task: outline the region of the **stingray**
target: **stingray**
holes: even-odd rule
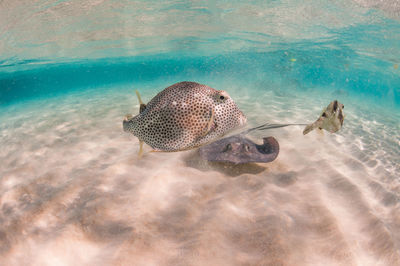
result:
[[[263,144],[259,145],[244,136],[249,133],[256,130],[259,131],[290,126],[307,126],[303,132],[304,135],[315,128],[324,129],[332,133],[336,132],[342,127],[344,117],[342,113],[343,106],[344,105],[335,100],[329,104],[317,121],[311,124],[300,124],[296,123],[288,124],[273,124],[267,123],[244,131],[234,136],[224,138],[204,146],[200,147],[199,152],[201,157],[206,160],[216,162],[227,162],[236,164],[255,163],[264,163],[271,162],[276,159],[279,153],[279,144],[275,138],[271,137],[267,137],[263,138]]]
[[[260,131],[270,129],[296,125],[307,125],[305,124],[271,124],[267,123],[262,125],[246,130],[236,135],[224,138],[199,148],[200,157],[208,161],[217,162],[226,162],[235,164],[256,163],[266,163],[274,161],[277,157],[279,153],[279,142],[272,136],[263,138],[263,144],[257,144],[245,137],[247,134],[256,130]]]
[[[279,153],[279,144],[274,137],[267,137],[263,138],[263,144],[259,145],[244,136],[246,134],[239,134],[230,137],[224,138],[207,145],[200,147],[199,152],[201,157],[206,160],[216,162],[227,162],[237,164],[260,162],[264,163],[271,162],[276,159]]]

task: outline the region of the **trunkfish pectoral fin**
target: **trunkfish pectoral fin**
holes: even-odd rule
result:
[[[205,130],[201,136],[203,137],[207,135],[213,128],[215,120],[215,112],[213,108],[211,108],[211,116],[207,124],[207,126]]]

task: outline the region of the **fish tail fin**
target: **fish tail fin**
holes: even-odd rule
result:
[[[144,104],[141,98],[140,94],[138,90],[135,90],[136,95],[138,99],[140,106],[139,113],[142,113],[146,108],[146,104]]]

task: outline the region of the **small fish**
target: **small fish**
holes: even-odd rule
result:
[[[344,105],[335,100],[336,101],[331,102],[323,111],[320,117],[313,123],[306,126],[303,132],[304,135],[315,129],[315,128],[324,129],[332,133],[334,133],[338,131],[343,125],[344,117],[343,113]]]
[[[206,160],[210,161],[225,162],[237,164],[260,162],[270,162],[276,159],[279,153],[279,144],[275,138],[271,137],[263,138],[263,144],[260,145],[256,144],[242,134],[239,134],[216,141],[204,146],[200,147],[199,152],[201,157]]]
[[[140,113],[134,117],[131,115],[126,116],[123,122],[123,128],[125,132],[129,132],[139,138],[140,146],[139,156],[141,154],[143,142],[149,145],[156,151],[166,151],[170,152],[186,150],[201,146],[222,136],[234,129],[245,124],[247,120],[245,116],[230,96],[224,91],[219,91],[205,85],[193,82],[179,82],[165,89],[155,96],[147,105],[143,104],[138,93],[137,93],[140,103]]]

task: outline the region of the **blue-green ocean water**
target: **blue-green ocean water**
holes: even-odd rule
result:
[[[271,83],[270,89],[293,87],[300,89],[318,88],[323,92],[341,91],[359,97],[369,98],[383,106],[398,108],[400,101],[398,64],[400,35],[398,16],[398,3],[389,1],[379,9],[367,8],[374,5],[368,1],[319,1],[307,3],[284,1],[272,1],[245,3],[159,2],[134,2],[90,1],[75,11],[79,4],[67,1],[40,1],[32,6],[13,4],[4,1],[2,5],[2,27],[0,65],[0,101],[2,105],[39,96],[44,96],[107,84],[147,83],[159,79],[167,80],[161,87],[177,79],[198,80],[206,82],[224,80],[234,84],[242,82],[253,89],[264,90],[258,83]],[[22,10],[28,14],[30,21],[14,18]],[[78,12],[75,16],[68,17],[69,12]]]
[[[6,1],[0,2],[0,264],[9,265],[263,265],[399,265],[400,259],[400,6],[398,1],[349,0],[277,1],[51,1]],[[146,102],[166,87],[183,80],[202,83],[228,92],[247,116],[249,127],[265,123],[308,123],[314,121],[329,102],[336,99],[344,104],[345,121],[342,130],[337,133],[301,135],[301,127],[291,127],[253,134],[253,140],[270,134],[278,139],[281,149],[278,159],[273,163],[235,167],[204,162],[193,151],[169,154],[148,154],[138,160],[138,139],[122,131],[122,120],[127,113],[137,114],[139,107],[134,91],[138,89]]]

